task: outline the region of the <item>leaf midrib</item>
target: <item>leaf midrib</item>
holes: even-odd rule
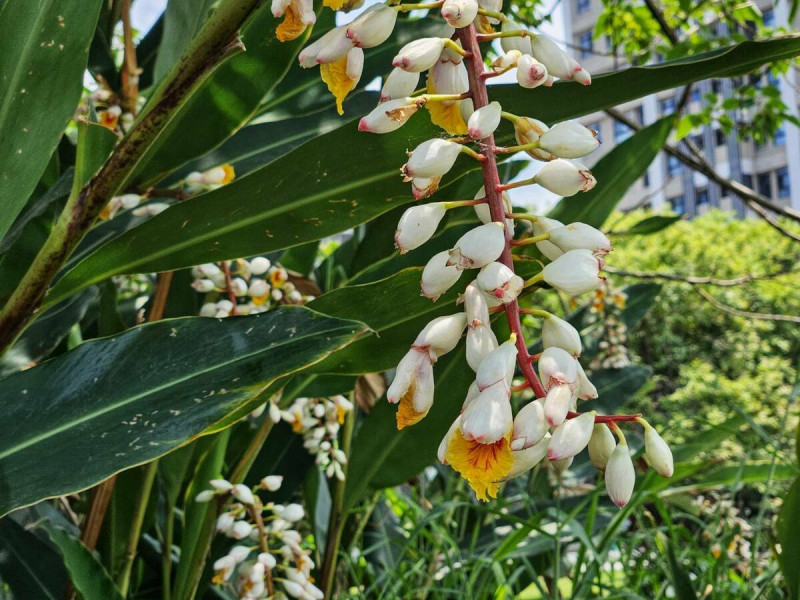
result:
[[[350,332],[355,333],[355,329],[342,326],[336,328],[305,335],[272,345],[268,347],[263,347],[251,353],[241,355],[231,360],[218,363],[212,368],[202,369],[151,388],[142,393],[133,395],[120,401],[89,413],[79,418],[35,436],[4,451],[0,451],[0,460],[57,435],[90,420],[124,407],[145,397],[152,395],[196,377],[227,367],[265,352],[274,350],[307,338],[327,334]]]

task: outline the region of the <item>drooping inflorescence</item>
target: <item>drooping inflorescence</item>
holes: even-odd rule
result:
[[[545,35],[528,30],[501,13],[502,3],[491,0],[445,0],[421,4],[386,3],[371,6],[348,25],[336,27],[302,50],[298,59],[303,67],[318,66],[342,113],[342,102],[359,80],[364,58],[363,50],[384,43],[392,33],[398,12],[425,9],[432,18],[442,17],[452,29],[447,36],[416,39],[401,48],[392,61],[393,69],[384,80],[378,106],[358,122],[359,131],[383,134],[397,130],[424,106],[433,121],[451,136],[427,139],[410,151],[400,173],[417,200],[430,197],[459,159],[479,162],[485,183],[471,199],[412,206],[402,215],[394,239],[401,254],[418,248],[432,237],[446,211],[472,205],[482,224],[464,234],[451,249],[432,256],[422,272],[421,294],[435,301],[460,280],[464,271],[477,271],[462,293],[463,310],[433,320],[420,332],[399,364],[386,396],[397,405],[397,428],[414,425],[426,416],[435,401],[434,366],[439,357],[457,347],[466,331],[467,366],[476,372],[460,413],[439,446],[439,459],[465,477],[481,501],[496,496],[499,486],[546,459],[559,474],[588,446],[591,462],[605,472],[607,491],[616,505],[625,506],[632,493],[636,475],[627,442],[618,422],[639,422],[645,429],[645,451],[650,464],[663,476],[672,475],[672,455],[660,436],[638,415],[598,415],[595,411],[579,412],[577,402],[595,399],[598,393],[579,362],[582,347],[579,333],[566,321],[540,308],[520,307],[519,300],[533,289],[548,286],[572,296],[597,290],[605,280],[601,273],[612,244],[602,232],[584,223],[564,224],[548,218],[514,213],[504,191],[526,185],[538,185],[563,197],[592,189],[597,182],[588,168],[577,160],[599,147],[595,132],[576,122],[561,122],[550,127],[535,118],[508,113],[497,101],[490,102],[486,80],[514,69],[520,87],[552,86],[556,77],[590,86],[592,76]],[[495,156],[520,152],[546,163],[533,178],[511,183],[500,182]],[[516,274],[513,250],[534,244],[549,262],[526,280]],[[543,353],[531,357],[519,322],[522,313],[541,318]],[[491,312],[504,312],[512,335],[500,344],[491,328]],[[494,135],[504,120],[512,126],[516,145],[497,146]],[[499,40],[501,50],[488,67],[483,61],[480,44]],[[535,397],[513,414],[512,394],[529,388]],[[512,383],[518,368],[524,381],[520,386]],[[528,225],[516,238],[518,220]],[[419,89],[423,72],[427,74],[424,89]]]

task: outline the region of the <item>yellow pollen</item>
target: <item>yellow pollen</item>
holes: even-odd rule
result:
[[[220,167],[224,170],[225,175],[222,181],[223,185],[231,182],[235,178],[235,174],[234,167],[229,164],[224,164]]]

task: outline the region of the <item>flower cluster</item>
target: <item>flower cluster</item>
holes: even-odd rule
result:
[[[637,415],[600,416],[595,411],[579,412],[577,403],[598,397],[579,360],[582,348],[579,333],[567,322],[539,308],[520,308],[519,299],[532,289],[548,286],[571,296],[597,291],[605,280],[601,273],[612,244],[602,232],[585,223],[564,224],[551,219],[513,213],[504,191],[525,185],[538,185],[563,197],[592,189],[597,181],[579,160],[600,146],[595,132],[574,121],[548,125],[532,117],[516,115],[489,101],[486,80],[516,68],[517,83],[525,89],[552,85],[555,77],[589,86],[591,75],[547,37],[524,28],[500,12],[503,4],[494,0],[444,0],[421,4],[399,4],[391,1],[370,7],[350,23],[334,28],[303,49],[298,58],[302,67],[321,66],[321,76],[335,96],[340,113],[343,100],[360,79],[365,50],[379,45],[390,37],[400,11],[428,9],[432,17],[441,16],[452,29],[446,36],[417,39],[402,47],[392,61],[393,69],[384,80],[378,106],[359,121],[358,130],[382,135],[396,131],[424,106],[434,122],[452,136],[425,140],[411,151],[400,172],[416,200],[432,196],[461,157],[481,163],[484,184],[471,199],[411,206],[401,217],[394,237],[401,254],[418,248],[431,238],[448,210],[472,206],[482,224],[464,234],[453,247],[432,256],[422,272],[421,294],[435,301],[457,283],[465,270],[476,273],[463,291],[463,311],[433,319],[418,335],[397,368],[386,398],[397,405],[397,428],[412,426],[426,416],[435,401],[434,363],[459,344],[466,330],[466,360],[475,375],[460,412],[439,447],[439,459],[461,473],[482,501],[495,496],[501,483],[525,472],[546,458],[558,471],[567,468],[575,455],[588,446],[592,462],[605,472],[609,496],[621,507],[631,497],[635,476],[631,454],[619,422],[639,422],[645,429],[646,456],[654,468],[666,477],[672,474],[672,455],[659,434]],[[534,178],[501,184],[495,156],[520,152],[545,163]],[[534,245],[549,262],[525,280],[514,271],[513,252]],[[536,358],[529,355],[520,324],[520,313],[541,317],[544,351]],[[504,312],[512,335],[500,344],[491,326],[491,312]],[[479,44],[499,40],[503,52],[488,66],[484,63]],[[512,127],[516,145],[499,146],[493,136],[505,121]],[[513,414],[512,393],[530,388],[536,398]],[[525,220],[531,227],[516,239],[515,220]],[[515,387],[513,380],[518,365],[525,383]],[[423,72],[427,73],[424,89],[418,90]]]
[[[315,458],[315,462],[329,478],[334,477],[343,481],[345,477],[343,467],[347,461],[347,455],[339,448],[338,437],[339,431],[347,413],[353,410],[353,405],[345,396],[338,395],[331,398],[297,398],[287,410],[281,410],[275,403],[270,402],[269,413],[274,423],[283,420],[290,424],[294,432],[302,435],[304,439],[304,446]]]
[[[296,528],[306,515],[300,504],[263,504],[257,491],[276,492],[282,484],[282,476],[266,476],[255,488],[221,479],[209,481],[211,488],[196,495],[196,502],[207,502],[218,498],[222,503],[233,500],[227,510],[218,516],[216,531],[237,541],[227,554],[215,561],[213,582],[227,586],[236,598],[243,600],[258,600],[275,597],[277,584],[288,596],[304,600],[321,600],[324,594],[313,584],[311,573],[315,566],[308,549],[303,547],[303,538]]]
[[[616,288],[610,279],[606,279],[603,286],[595,291],[591,306],[588,312],[587,324],[597,322],[600,329],[600,339],[597,344],[598,352],[590,365],[591,369],[608,368],[621,368],[630,364],[627,345],[627,327],[620,314],[626,305],[627,295],[622,291]]]
[[[218,263],[208,263],[194,267],[192,271],[194,278],[192,286],[195,290],[205,295],[205,301],[200,310],[200,316],[221,318],[229,316],[253,314],[264,312],[279,304],[304,304],[314,297],[302,294],[289,279],[288,271],[278,264],[274,265],[264,256],[258,256],[248,260],[240,259]]]

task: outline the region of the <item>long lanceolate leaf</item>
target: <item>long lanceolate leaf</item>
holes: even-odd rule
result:
[[[120,470],[152,460],[191,439],[255,397],[261,389],[330,355],[366,331],[362,323],[328,317],[302,307],[286,307],[260,315],[224,320],[193,318],[167,320],[139,327],[115,337],[91,341],[62,356],[0,381],[0,395],[4,403],[4,417],[0,426],[0,514],[40,500],[84,489]]]
[[[6,0],[0,4],[0,208],[0,237],[1,239],[23,207],[45,169],[79,100],[82,89],[82,74],[86,67],[89,48],[103,0]]]

